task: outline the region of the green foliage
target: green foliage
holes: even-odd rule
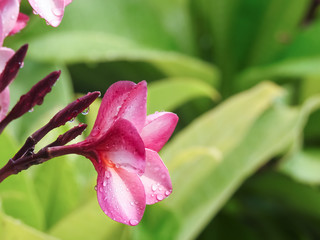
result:
[[[148,82],[148,112],[173,111],[178,113],[180,120],[174,136],[160,153],[170,172],[174,188],[171,196],[163,202],[147,207],[141,223],[135,227],[125,226],[108,219],[98,206],[94,189],[96,174],[90,161],[82,157],[68,156],[58,158],[9,178],[0,184],[0,197],[2,209],[0,213],[0,239],[30,239],[93,240],[116,239],[124,240],[171,239],[319,239],[320,209],[319,175],[320,169],[320,109],[320,43],[319,38],[320,20],[315,9],[310,9],[312,0],[245,0],[241,1],[225,0],[91,0],[74,0],[66,9],[62,24],[57,28],[52,28],[37,16],[32,16],[28,26],[20,33],[8,39],[5,45],[15,49],[27,42],[30,47],[24,66],[10,88],[12,104],[35,83],[51,71],[61,68],[62,76],[42,105],[13,123],[0,137],[2,167],[19,148],[27,136],[48,121],[52,115],[75,97],[74,91],[83,93],[96,90],[105,91],[112,82],[124,79]],[[89,115],[77,119],[90,125],[84,135],[88,135],[93,125],[100,103],[100,99],[91,106]],[[75,123],[69,123],[47,136],[41,143],[45,145]],[[25,3],[22,9],[31,13]]]

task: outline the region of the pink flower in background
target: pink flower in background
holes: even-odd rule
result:
[[[1,92],[0,93],[0,121],[5,117],[8,111],[10,100],[9,87],[7,87]],[[14,52],[13,50],[8,48],[2,47],[0,47],[0,73],[2,72],[5,66],[7,61],[13,56]]]
[[[4,40],[9,34],[13,34],[19,31],[23,28],[24,28],[26,24],[29,19],[29,17],[21,13],[19,13],[20,4],[20,0],[1,0],[0,3],[0,15],[1,19],[0,24],[0,46],[2,46]]]
[[[47,22],[49,24],[54,27],[57,27],[60,23],[63,17],[65,7],[73,1],[71,0],[29,0],[29,2],[33,9],[35,14],[39,14],[40,17],[44,18]]]
[[[172,186],[168,171],[157,152],[159,151],[168,140],[174,130],[178,120],[177,115],[167,112],[156,113],[146,117],[146,106],[147,88],[145,80],[137,84],[127,81],[121,81],[112,85],[107,91],[102,101],[94,127],[90,134],[85,141],[73,145],[65,146],[70,149],[75,153],[82,154],[91,160],[98,174],[96,190],[99,204],[104,212],[115,221],[130,225],[137,225],[140,221],[143,215],[146,204],[153,204],[164,199],[171,194]]]

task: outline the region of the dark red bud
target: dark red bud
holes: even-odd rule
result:
[[[22,67],[25,56],[28,48],[28,44],[25,44],[18,50],[16,52],[8,61],[4,69],[0,75],[0,93],[11,83],[16,76],[20,68]]]

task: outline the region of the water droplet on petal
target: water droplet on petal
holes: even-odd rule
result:
[[[151,188],[153,190],[151,191],[156,191],[158,188],[159,187],[155,184],[153,184]]]
[[[27,112],[33,112],[35,110],[32,108]]]
[[[20,68],[23,68],[24,66],[24,62],[19,62]]]
[[[132,226],[134,226],[138,224],[140,222],[138,220],[132,219],[130,221],[129,219],[129,224]]]
[[[133,200],[132,202],[131,200],[130,205],[133,206],[134,204]]]
[[[103,183],[104,188],[106,185],[107,187],[107,182],[105,180]]]
[[[38,15],[38,13],[34,10],[33,9],[33,14]]]
[[[171,191],[167,190],[165,193],[166,196],[169,196],[171,193]]]
[[[63,15],[64,11],[63,8],[52,8],[52,12],[55,16],[59,17]]]
[[[162,194],[158,194],[157,196],[157,200],[160,201],[164,199],[164,196]]]
[[[95,191],[97,191],[97,185],[94,187]]]

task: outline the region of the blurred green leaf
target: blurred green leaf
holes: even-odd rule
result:
[[[0,196],[2,204],[3,210],[6,214],[14,217],[15,218],[20,219],[25,223],[29,225],[38,229],[42,229],[44,225],[44,214],[41,209],[39,200],[36,194],[33,183],[30,178],[27,174],[27,172],[23,172],[16,175],[11,176],[4,180],[0,185]],[[8,134],[5,132],[0,135],[0,144],[2,148],[0,161],[1,167],[5,165],[10,158],[14,155],[18,148],[16,144]]]
[[[279,167],[281,171],[287,174],[296,180],[303,183],[312,184],[320,184],[320,178],[319,174],[320,170],[320,149],[306,149],[293,154],[290,158],[284,160]]]
[[[259,67],[250,68],[241,73],[236,80],[236,85],[239,90],[245,89],[263,80],[269,79],[282,78],[293,78],[318,75],[320,74],[320,71],[318,67],[320,63],[320,57],[310,57],[308,58],[290,59],[286,59],[280,62],[276,62],[271,64]]]
[[[124,225],[118,223],[112,220],[103,213],[98,204],[96,197],[87,203],[63,219],[57,224],[49,231],[50,234],[59,238],[62,240],[85,240],[94,238],[96,240],[115,239],[119,239],[122,233]]]
[[[29,57],[38,61],[42,61],[52,63],[62,63],[66,64],[84,62],[97,62],[122,60],[133,61],[144,61],[149,62],[160,69],[169,76],[197,77],[211,83],[217,84],[218,76],[218,70],[212,65],[195,58],[172,51],[162,51],[145,47],[137,44],[128,39],[124,39],[118,36],[113,36],[108,33],[88,31],[80,31],[74,30],[65,32],[51,33],[37,38],[30,41],[30,47],[36,46],[36,48],[31,49],[28,55]]]
[[[75,164],[67,157],[60,157],[51,160],[40,166],[35,170],[37,170],[34,175],[35,187],[39,197],[39,199],[44,210],[46,218],[46,224],[45,228],[48,229],[52,226],[62,218],[73,210],[79,203],[80,198],[79,193],[79,185],[76,179],[76,169],[73,165]]]
[[[20,221],[7,216],[0,212],[0,234],[1,240],[54,240],[59,240],[46,234],[32,228],[26,225],[25,225]]]
[[[249,65],[254,65],[264,63],[271,60],[279,51],[285,47],[285,46],[292,38],[299,26],[311,1],[309,0],[271,0],[267,1],[260,1],[260,5],[264,12],[263,14],[258,17],[262,19],[259,25],[255,27],[257,34],[253,42],[253,45],[251,49],[251,55],[249,58]],[[253,9],[257,12],[257,8]],[[262,2],[269,2],[266,4]],[[277,18],[273,17],[277,15]],[[257,7],[257,4],[254,6]]]
[[[175,141],[170,143],[170,148],[166,147],[162,154],[164,159],[173,159],[173,155],[183,153],[188,147],[213,147],[213,146],[223,153],[238,144],[247,133],[248,130],[261,114],[272,105],[275,100],[280,97],[283,93],[282,89],[270,82],[265,82],[254,88],[229,99],[215,108],[215,109],[200,117],[183,132],[185,133],[178,135],[175,139]]]
[[[11,39],[8,44],[16,47],[27,41],[30,45],[28,56],[34,60],[66,64],[84,62],[96,62],[120,60],[139,61],[145,61],[153,64],[170,76],[198,77],[211,83],[216,83],[218,75],[215,67],[196,58],[189,56],[194,50],[187,6],[187,1],[176,0],[172,1],[155,1],[157,2],[143,0],[133,1],[126,1],[122,0],[114,2],[99,0],[94,4],[80,0],[69,5],[66,9],[64,19],[58,29],[52,29],[42,26],[44,22],[35,17],[31,20],[30,27],[15,39]],[[81,16],[89,16],[85,19]]]
[[[148,85],[148,100],[147,104],[148,108],[148,113],[153,113],[160,110],[171,111],[178,107],[182,104],[192,99],[197,97],[204,96],[216,101],[219,96],[218,92],[210,85],[198,79],[180,78],[170,78],[168,79],[160,80],[152,83]]]

